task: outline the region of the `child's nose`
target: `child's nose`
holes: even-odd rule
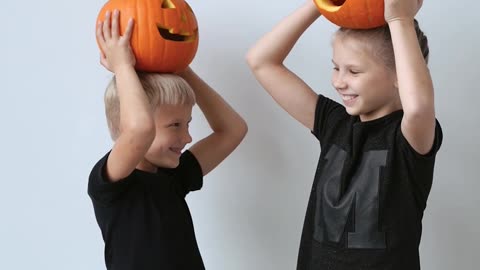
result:
[[[190,131],[186,131],[186,133],[184,135],[183,139],[185,143],[189,143],[192,142],[192,138],[189,132]]]
[[[332,78],[332,82],[333,86],[337,89],[345,89],[347,86],[347,84],[344,79],[340,74],[338,74]]]

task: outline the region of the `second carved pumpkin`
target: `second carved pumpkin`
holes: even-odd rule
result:
[[[167,73],[179,71],[187,67],[193,59],[196,53],[198,46],[198,27],[196,18],[194,13],[190,6],[183,0],[110,0],[101,9],[98,16],[97,21],[103,21],[107,9],[113,12],[114,8],[120,10],[120,34],[124,33],[129,18],[133,18],[135,22],[131,40],[132,49],[136,59],[135,69],[141,71]]]
[[[386,23],[384,17],[384,0],[313,0],[322,15],[330,21],[338,26],[355,29],[366,29],[378,27],[383,25]]]

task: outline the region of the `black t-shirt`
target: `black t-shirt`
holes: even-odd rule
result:
[[[205,269],[202,260],[196,241],[192,219],[185,198],[188,193],[202,188],[203,176],[199,163],[191,152],[186,151],[181,155],[179,167],[172,169],[158,168],[158,173],[151,173],[135,169],[127,178],[117,182],[109,182],[105,176],[105,170],[108,153],[93,167],[89,178],[88,193],[92,201],[97,221],[102,233],[105,244],[105,259],[107,270],[196,270]]]
[[[420,266],[418,249],[421,237],[423,213],[432,184],[435,156],[442,142],[442,133],[440,125],[436,122],[435,137],[432,149],[427,155],[420,155],[411,147],[401,132],[401,122],[404,111],[397,111],[378,119],[362,123],[357,116],[350,116],[341,104],[320,95],[317,103],[313,133],[320,142],[321,152],[308,204],[300,245],[297,270],[419,270]]]

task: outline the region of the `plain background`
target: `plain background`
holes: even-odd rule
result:
[[[69,270],[104,269],[103,244],[87,191],[87,178],[92,166],[111,146],[103,110],[103,91],[111,75],[100,66],[94,34],[96,16],[104,2],[99,0],[79,1],[47,0],[43,1],[6,1],[0,10],[1,55],[0,142],[1,160],[0,215],[0,270],[22,269]],[[206,177],[203,190],[190,194],[188,200],[194,220],[197,238],[207,269],[214,270],[267,269],[290,270],[295,268],[299,242],[308,197],[320,149],[313,135],[279,108],[254,79],[243,60],[247,49],[277,22],[302,4],[304,0],[284,1],[241,1],[189,0],[200,26],[200,45],[192,67],[244,116],[249,125],[249,133],[238,149],[217,169]],[[438,155],[433,186],[425,214],[421,253],[422,270],[478,269],[480,216],[479,149],[480,126],[479,93],[480,4],[476,1],[427,0],[417,17],[430,42],[431,57],[430,67],[436,89],[437,116],[443,126],[444,142]],[[285,62],[319,93],[338,99],[330,84],[332,66],[330,40],[335,27],[322,17],[308,30]],[[196,108],[191,129],[194,138],[202,138],[209,130],[206,121]]]

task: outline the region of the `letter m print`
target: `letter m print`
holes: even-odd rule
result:
[[[345,151],[332,144],[325,157],[325,165],[316,186],[316,196],[315,215],[314,238],[320,242],[328,241],[333,242],[340,242],[345,231],[346,242],[347,248],[358,248],[362,249],[375,248],[386,248],[385,233],[380,231],[379,224],[379,203],[380,169],[386,165],[387,154],[388,150],[380,150],[364,152],[361,158],[360,163],[355,172],[348,188],[341,195],[341,176],[347,155]],[[353,212],[354,232],[346,232],[345,227],[352,210]]]

